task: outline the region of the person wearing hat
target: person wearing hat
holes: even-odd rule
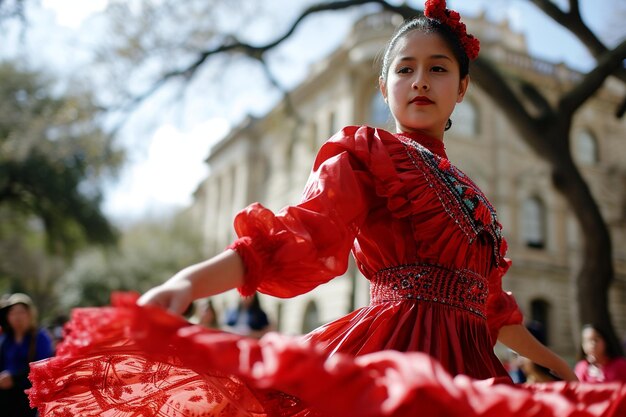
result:
[[[0,317],[2,321],[3,337],[0,347],[0,409],[4,417],[33,417],[37,416],[37,410],[30,408],[28,398],[25,392],[30,386],[28,379],[29,363],[53,356],[51,337],[45,331],[37,327],[37,311],[30,297],[22,293],[14,293],[6,299],[0,309]]]

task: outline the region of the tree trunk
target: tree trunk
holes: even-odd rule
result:
[[[607,343],[611,344],[618,352],[622,352],[621,344],[616,334],[610,315],[608,295],[610,287],[614,277],[612,258],[612,243],[608,227],[603,218],[599,208],[587,184],[572,160],[569,149],[557,155],[552,154],[553,184],[566,200],[577,219],[580,227],[582,246],[582,265],[576,276],[576,307],[580,326],[587,324],[594,324],[604,331],[608,339]],[[553,144],[558,142],[559,138],[568,138],[568,129],[562,126],[555,135]],[[579,335],[580,328],[577,329]]]

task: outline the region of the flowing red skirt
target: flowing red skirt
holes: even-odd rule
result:
[[[626,416],[626,386],[619,384],[554,383],[517,385],[499,383],[496,379],[478,380],[462,375],[453,377],[434,359],[423,353],[405,353],[389,350],[356,356],[338,353],[330,357],[312,343],[299,338],[270,333],[259,341],[192,325],[157,308],[136,306],[132,296],[116,300],[115,307],[76,309],[67,329],[68,333],[56,357],[31,364],[30,378],[33,386],[29,393],[32,406],[38,407],[42,417],[110,417],[275,416],[359,417],[406,416],[510,416],[539,417]]]

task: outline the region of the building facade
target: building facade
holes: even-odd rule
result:
[[[376,61],[399,22],[397,16],[383,13],[366,16],[357,22],[345,42],[325,59],[313,65],[307,78],[264,117],[247,119],[213,147],[207,159],[211,172],[197,190],[193,212],[205,235],[205,251],[209,254],[218,253],[235,238],[232,226],[233,215],[254,200],[275,211],[286,205],[297,203],[319,146],[344,125],[365,124],[390,128],[390,115],[378,91],[378,70]],[[574,323],[575,301],[572,277],[576,274],[581,251],[581,238],[575,218],[551,183],[549,166],[526,145],[498,108],[483,91],[473,85],[452,116],[453,128],[445,135],[449,159],[477,183],[497,209],[509,246],[508,255],[514,262],[503,282],[504,289],[513,291],[526,317],[545,324],[548,344],[559,353],[572,358],[577,346]],[[613,112],[625,91],[621,83],[608,81],[607,85],[576,114],[571,135],[574,155],[600,206],[613,237],[616,278],[610,294],[610,308],[620,337],[626,337],[626,147],[622,146],[626,133],[626,123],[615,119]],[[263,305],[279,330],[288,334],[300,334],[369,302],[369,284],[352,264],[346,274],[306,294],[287,300],[263,296]],[[550,98],[566,90],[582,75],[562,65],[542,61],[529,56],[523,36],[512,31],[506,23],[495,24],[481,17],[468,21],[469,30],[481,39],[482,52],[510,76],[529,82]],[[237,294],[233,292],[219,297],[217,305],[223,308],[236,302]]]

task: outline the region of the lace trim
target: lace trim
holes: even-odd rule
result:
[[[443,267],[431,264],[415,264],[392,267],[380,270],[372,277],[370,294],[372,304],[410,299],[440,303],[468,311],[486,319],[486,304],[489,291],[487,279],[478,274],[468,270],[450,270]]]

